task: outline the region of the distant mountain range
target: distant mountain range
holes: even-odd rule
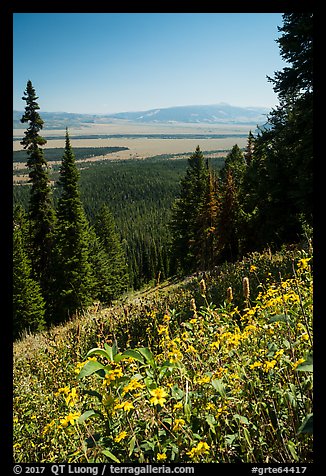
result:
[[[212,105],[203,105],[183,106],[153,109],[144,111],[132,112],[124,112],[112,114],[84,114],[60,112],[41,112],[41,116],[45,122],[46,129],[61,129],[65,127],[81,126],[83,124],[96,124],[111,123],[118,119],[134,123],[174,123],[227,124],[248,124],[259,125],[266,122],[266,116],[271,110],[267,108],[257,107],[243,107],[233,106],[223,103]],[[13,111],[13,128],[24,128],[27,126],[21,123],[22,111]]]

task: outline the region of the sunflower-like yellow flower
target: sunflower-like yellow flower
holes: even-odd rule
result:
[[[209,450],[210,448],[209,446],[206,442],[200,441],[197,446],[193,448],[188,452],[186,453],[191,459],[195,459],[198,456],[209,454]]]
[[[159,405],[164,406],[166,400],[165,396],[166,398],[168,396],[167,392],[163,389],[158,387],[150,391],[150,393],[152,396],[150,399],[150,403],[154,404],[155,405]]]

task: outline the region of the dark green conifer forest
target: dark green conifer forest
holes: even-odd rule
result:
[[[173,276],[182,276],[211,269],[226,262],[235,262],[250,252],[266,249],[276,250],[301,240],[304,230],[312,226],[312,125],[313,121],[312,48],[312,14],[300,13],[283,14],[282,36],[277,40],[281,55],[288,65],[269,79],[280,103],[268,116],[266,124],[255,133],[249,132],[246,149],[242,151],[236,143],[223,159],[212,159],[198,147],[187,159],[169,160],[168,156],[148,159],[143,161],[131,160],[112,163],[104,162],[79,170],[67,129],[60,170],[49,171],[45,148],[46,140],[40,135],[43,125],[34,87],[29,79],[23,98],[27,105],[21,121],[28,126],[22,144],[28,155],[27,164],[31,187],[16,186],[14,190],[14,334],[17,338],[23,330],[37,331],[56,323],[62,322],[85,310],[96,301],[109,304],[129,290]]]

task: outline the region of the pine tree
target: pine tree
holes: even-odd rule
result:
[[[44,329],[45,325],[45,303],[41,293],[41,289],[38,283],[32,277],[32,270],[26,247],[26,242],[27,226],[25,214],[21,207],[16,207],[14,213],[13,246],[13,336],[15,340],[20,335],[23,330],[34,332]]]
[[[198,221],[207,192],[209,174],[207,164],[201,151],[198,145],[194,154],[192,154],[188,160],[188,166],[185,177],[181,181],[180,185],[181,187],[180,194],[174,203],[172,210],[172,218],[170,226],[172,237],[171,249],[172,257],[171,261],[174,266],[173,273],[179,270],[183,273],[188,273],[196,270],[197,266],[196,252],[195,251],[198,228]]]
[[[49,319],[51,312],[53,277],[54,272],[53,267],[53,237],[55,222],[55,214],[52,199],[52,192],[49,175],[49,168],[41,147],[47,142],[39,133],[43,126],[44,122],[41,118],[38,112],[39,108],[35,91],[30,80],[27,83],[25,94],[22,99],[26,102],[25,112],[21,119],[21,123],[29,123],[29,127],[25,132],[25,136],[21,143],[27,151],[28,157],[27,165],[31,184],[29,205],[30,241],[29,253],[31,259],[32,273],[33,277],[40,285],[47,304],[47,318]]]
[[[100,295],[100,299],[109,302],[118,297],[127,289],[128,283],[127,265],[124,251],[117,232],[113,216],[108,206],[105,203],[101,208],[97,217],[96,226],[96,231],[106,256],[108,264],[108,272],[102,277],[103,291]]]
[[[60,177],[58,183],[61,193],[58,200],[57,213],[56,245],[57,265],[57,295],[56,320],[61,321],[84,309],[92,303],[93,299],[94,281],[89,256],[89,248],[88,223],[82,205],[78,183],[79,176],[67,129],[66,134],[65,149],[60,170]]]

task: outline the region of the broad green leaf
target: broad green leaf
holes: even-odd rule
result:
[[[107,353],[109,359],[112,363],[114,361],[113,356],[113,348],[106,343],[105,342],[104,347]]]
[[[77,378],[80,379],[84,377],[89,376],[98,371],[98,370],[102,370],[105,368],[104,367],[101,363],[94,361],[88,361],[83,367],[80,372]]]
[[[131,349],[127,349],[129,350],[124,351],[121,355],[125,358],[131,357],[132,358],[142,363],[145,363],[144,358],[138,351]]]
[[[313,432],[313,413],[309,413],[305,418],[298,430],[298,433],[307,433],[312,434]]]
[[[153,367],[156,367],[155,361],[153,355],[149,349],[147,348],[137,348],[137,351],[143,355],[148,363]]]
[[[120,461],[116,456],[112,454],[110,450],[106,449],[104,449],[103,451],[102,449],[102,454],[103,454],[111,459],[117,463],[120,463]]]
[[[79,417],[78,422],[78,423],[82,423],[92,416],[101,416],[98,413],[93,410],[87,410]]]
[[[224,385],[223,385],[221,380],[217,379],[215,379],[211,381],[211,383],[213,386],[222,397],[226,397],[226,393]]]
[[[101,348],[93,348],[87,353],[87,357],[90,357],[94,355],[99,355],[111,361],[109,353],[105,350]]]

